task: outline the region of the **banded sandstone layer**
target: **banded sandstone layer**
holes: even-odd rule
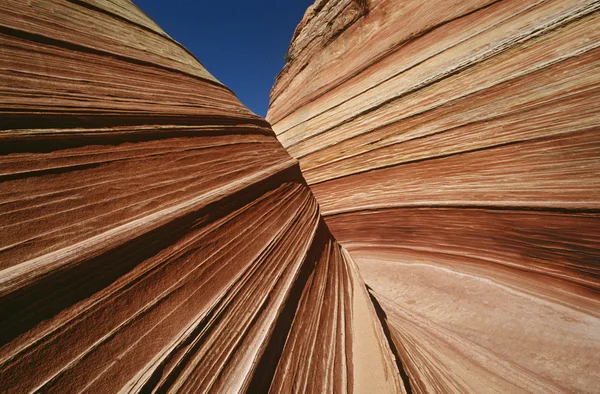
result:
[[[307,12],[295,33],[284,68],[273,87],[268,118],[284,147],[298,160],[332,233],[358,264],[372,295],[381,308],[395,348],[406,370],[412,393],[533,393],[598,392],[600,385],[600,47],[600,2],[587,0],[489,1],[318,0]]]
[[[298,27],[285,67],[275,87],[269,117],[283,142],[299,161],[318,200],[313,197],[294,159],[286,153],[266,122],[250,112],[186,50],[126,0],[0,0],[0,264],[0,384],[5,392],[269,392],[594,392],[599,383],[598,211],[597,62],[597,2],[485,2],[317,1]],[[327,225],[350,252],[332,238]],[[320,218],[319,200],[327,223]]]
[[[390,393],[405,390],[387,339],[355,264],[333,239],[319,215],[319,209],[298,168],[298,162],[287,154],[266,122],[248,110],[187,51],[169,37],[128,0],[2,0],[0,8],[0,385],[4,393],[227,392],[352,392],[367,387]]]

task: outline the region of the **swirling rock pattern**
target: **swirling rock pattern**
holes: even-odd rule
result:
[[[298,26],[283,69],[273,87],[268,118],[283,145],[298,160],[332,233],[358,264],[383,317],[413,393],[519,393],[598,392],[600,385],[600,77],[600,2],[591,0],[503,1],[479,0],[457,1],[325,0],[314,3]]]
[[[374,388],[385,393],[401,392],[404,386],[389,341],[354,262],[330,235],[296,162],[281,146],[267,122],[250,112],[185,49],[171,39],[136,7],[126,0],[3,0],[0,5],[0,389],[4,393],[227,392],[350,392]]]
[[[136,392],[295,393],[441,393],[596,392],[600,384],[600,235],[599,32],[600,4],[592,0],[482,1],[317,0],[297,28],[284,67],[273,89],[268,123],[248,110],[185,49],[127,0],[2,0],[0,4],[0,385],[6,393]]]

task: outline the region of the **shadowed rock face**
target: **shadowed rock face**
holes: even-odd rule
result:
[[[600,383],[599,208],[600,138],[598,132],[598,3],[590,1],[489,1],[434,2],[322,0],[313,4],[296,30],[285,67],[274,86],[268,118],[275,128],[248,110],[190,54],[127,0],[6,0],[0,2],[0,385],[5,393],[221,392],[275,393],[594,392]]]
[[[383,315],[389,334],[404,367],[412,393],[514,393],[597,392],[600,385],[600,113],[598,105],[600,101],[600,4],[596,1],[421,1],[371,0],[367,3],[349,0],[317,1],[299,25],[287,56],[288,60],[272,91],[268,119],[284,147],[298,160],[332,233],[354,258]]]

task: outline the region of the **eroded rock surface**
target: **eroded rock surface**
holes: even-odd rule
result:
[[[375,386],[379,392],[398,393],[404,388],[389,342],[353,260],[336,243],[320,216],[319,209],[294,160],[277,140],[268,123],[246,109],[230,91],[206,71],[200,63],[128,1],[7,0],[0,2],[0,388],[3,393],[230,392],[352,392]]]
[[[6,393],[51,392],[180,392],[535,393],[596,392],[600,384],[600,145],[599,2],[586,0],[480,1],[319,0],[309,9],[294,35],[285,66],[273,89],[268,123],[248,110],[186,50],[127,0],[5,0],[0,3],[0,385]]]
[[[298,160],[333,235],[352,255],[386,319],[389,335],[407,373],[412,393],[512,393],[597,392],[600,385],[600,85],[600,3],[593,1],[550,0],[546,1],[480,0],[459,1],[333,0],[316,2],[299,25],[287,56],[288,61],[273,87],[268,118],[283,145]]]

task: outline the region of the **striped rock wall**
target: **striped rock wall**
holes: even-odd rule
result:
[[[600,2],[591,0],[467,0],[463,1],[319,0],[307,11],[294,36],[283,68],[273,89],[267,118],[283,145],[300,163],[302,172],[319,203],[327,226],[356,262],[383,316],[413,393],[597,393],[600,383]]]
[[[128,0],[1,0],[0,5],[0,390],[4,393],[169,393],[354,392],[375,389],[384,393],[404,392],[404,384],[384,328],[354,262],[331,236],[296,162],[281,146],[267,122],[250,112],[183,47],[175,42]]]

